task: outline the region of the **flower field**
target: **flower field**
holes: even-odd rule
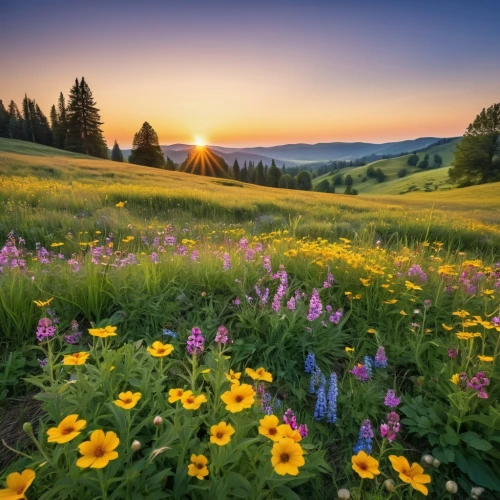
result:
[[[182,174],[161,172],[148,181],[149,168],[133,167],[131,183],[105,176],[110,162],[81,160],[103,166],[99,179],[84,179],[85,165],[69,156],[74,172],[63,171],[59,178],[38,178],[33,166],[44,157],[36,156],[13,175],[0,176],[0,340],[2,356],[0,370],[0,435],[3,441],[0,463],[0,498],[19,499],[298,499],[498,498],[500,494],[500,422],[498,361],[500,348],[500,273],[498,201],[485,193],[474,212],[464,209],[476,195],[463,189],[464,206],[451,191],[432,207],[420,198],[382,198],[331,196],[314,193],[271,193],[271,189],[223,184]],[[2,162],[15,161],[5,152]]]

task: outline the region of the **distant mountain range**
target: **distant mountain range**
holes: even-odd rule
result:
[[[396,155],[428,147],[440,139],[436,137],[423,137],[423,138],[378,144],[361,142],[350,143],[346,142],[340,142],[309,144],[291,144],[268,147],[230,148],[213,145],[207,147],[214,151],[231,166],[236,158],[241,166],[246,162],[253,161],[256,165],[260,160],[265,164],[270,165],[273,158],[278,166],[282,165],[291,166],[313,162],[319,162],[335,160],[352,160],[368,156]],[[183,163],[196,146],[185,144],[161,145],[162,152],[176,163]],[[125,158],[129,156],[131,150],[122,150]]]

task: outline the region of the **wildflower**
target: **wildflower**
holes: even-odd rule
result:
[[[459,385],[460,378],[460,374],[459,373],[455,373],[451,378],[450,380],[453,384],[458,385]]]
[[[187,390],[189,391],[185,391],[181,397],[181,402],[185,410],[196,410],[200,408],[201,404],[207,402],[206,396],[202,394],[198,395],[194,395],[191,390]]]
[[[353,374],[356,379],[362,382],[367,381],[370,377],[368,374],[366,366],[362,364],[359,363],[355,366],[354,366],[352,370],[348,371]]]
[[[126,202],[121,201],[115,204],[117,205],[114,205],[118,208],[122,208],[124,207]]]
[[[353,352],[356,350],[354,348],[348,347],[346,345],[345,350],[346,353]]]
[[[125,392],[121,392],[119,395],[117,400],[113,401],[115,405],[123,409],[129,410],[135,407],[143,395],[139,392],[133,393],[130,391]]]
[[[309,307],[309,312],[307,317],[308,321],[312,322],[319,317],[322,313],[322,304],[317,290],[313,289]]]
[[[217,445],[222,446],[228,444],[230,441],[231,437],[235,432],[235,431],[231,424],[227,424],[224,422],[220,422],[219,424],[211,426],[210,433],[211,433],[210,442]]]
[[[17,472],[10,473],[6,479],[6,488],[0,490],[0,498],[7,500],[17,500],[26,499],[25,493],[35,479],[36,475],[32,469],[25,469],[21,474]]]
[[[240,380],[241,374],[241,372],[235,372],[231,369],[228,371],[230,372],[225,374],[227,380],[229,380],[232,384],[236,384],[239,385],[240,383],[239,378]]]
[[[255,396],[256,394],[253,388],[248,384],[244,384],[240,385],[232,384],[231,389],[222,394],[221,399],[226,405],[226,409],[232,413],[236,413],[249,408],[253,405]]]
[[[60,444],[66,443],[72,440],[79,435],[81,430],[86,426],[87,422],[84,420],[78,420],[78,414],[71,414],[66,417],[55,427],[48,429],[47,433],[48,437],[48,442],[54,442]],[[1,493],[0,498],[2,498]]]
[[[118,446],[120,441],[116,433],[111,431],[106,433],[102,430],[96,430],[91,433],[90,440],[82,443],[78,446],[79,451],[83,456],[77,460],[76,465],[82,468],[95,468],[100,469],[106,467],[110,461],[118,458],[118,454],[115,450]]]
[[[459,340],[470,340],[479,337],[481,337],[481,334],[476,332],[477,333],[464,332],[463,332],[456,333],[456,335]]]
[[[315,394],[316,392],[316,387],[319,383],[322,375],[322,373],[319,367],[317,365],[312,373],[309,386],[309,393],[311,394]]]
[[[191,335],[188,337],[186,351],[191,355],[197,355],[201,354],[204,350],[204,344],[205,340],[199,327],[193,327],[191,331]]]
[[[340,309],[339,308],[336,312],[329,316],[329,321],[334,324],[338,324],[340,321],[343,315],[343,311]]]
[[[403,482],[408,483],[416,490],[425,495],[428,495],[428,489],[424,485],[431,482],[431,477],[428,475],[423,473],[424,471],[422,467],[418,463],[414,463],[410,466],[409,462],[405,457],[401,456],[390,455],[389,458],[395,471],[399,473],[399,477]]]
[[[223,345],[227,343],[228,341],[228,331],[226,327],[224,326],[220,326],[217,331],[217,333],[215,337],[215,342]]]
[[[447,354],[450,359],[455,359],[457,357],[458,353],[458,351],[456,349],[452,348],[450,348]]]
[[[295,311],[296,307],[296,301],[294,297],[292,296],[287,302],[287,306],[288,310],[293,311]]]
[[[401,400],[395,396],[395,394],[394,390],[390,389],[389,389],[386,394],[384,402],[385,407],[386,406],[395,408],[396,407],[400,404]]]
[[[315,405],[314,418],[320,422],[324,417],[327,409],[327,403],[325,393],[325,384],[321,383],[317,392],[316,407]]]
[[[328,391],[327,396],[327,408],[326,423],[335,423],[337,419],[337,402],[338,392],[337,377],[336,373],[332,372],[330,376]]]
[[[140,441],[138,440],[134,440],[131,445],[131,450],[135,452],[140,450],[142,447],[142,445]]]
[[[363,422],[360,428],[357,444],[354,446],[353,450],[356,455],[359,451],[363,450],[366,454],[371,454],[372,450],[372,440],[374,436],[371,426],[370,420],[366,419]]]
[[[370,379],[373,375],[373,363],[372,359],[374,359],[370,356],[365,356],[364,359],[365,363],[364,363],[367,375]]]
[[[304,373],[313,373],[313,372],[316,366],[315,356],[314,353],[310,352],[306,357]]]
[[[163,331],[163,335],[168,336],[172,338],[177,339],[179,338],[179,335],[175,332],[174,332],[167,328],[164,328]]]
[[[298,430],[300,434],[302,437],[303,438],[307,437],[309,432],[306,424],[301,424],[298,428]]]
[[[471,490],[471,497],[474,499],[478,499],[480,495],[481,496],[484,491],[484,488],[480,487],[472,487]]]
[[[53,321],[49,318],[41,318],[38,322],[36,334],[38,341],[41,342],[50,337],[53,337],[56,331],[56,327],[53,325]]]
[[[383,346],[379,346],[377,352],[375,356],[375,367],[378,368],[387,368],[387,358],[385,352],[385,350]]]
[[[168,402],[170,403],[174,403],[180,400],[184,394],[184,390],[180,388],[174,388],[169,390],[169,395]]]
[[[389,442],[393,442],[395,440],[400,429],[400,422],[399,424],[400,419],[398,414],[394,412],[390,412],[387,416],[387,423],[383,423],[380,427],[381,436],[388,439]]]
[[[375,475],[380,474],[378,461],[374,458],[369,455],[362,450],[360,450],[357,454],[352,456],[352,469],[363,479],[374,479]]]
[[[112,336],[116,336],[116,331],[117,327],[111,326],[107,326],[103,328],[98,328],[88,329],[88,331],[90,335],[102,338],[106,338]]]
[[[153,421],[153,425],[157,426],[155,427],[160,427],[163,423],[163,418],[160,416],[155,416]]]
[[[290,425],[286,424],[281,424],[283,425],[279,425],[277,429],[279,434],[281,438],[288,438],[292,439],[296,442],[302,441],[302,437],[298,430],[294,429],[292,429]]]
[[[231,260],[230,256],[226,251],[223,255],[222,260],[223,258],[223,270],[226,271],[230,269],[231,267]]]
[[[280,475],[284,475],[289,474],[295,476],[299,473],[298,467],[304,466],[305,462],[302,447],[292,439],[288,438],[283,438],[282,440],[274,444],[271,452],[272,456],[271,462],[276,473]]]
[[[256,370],[254,370],[250,368],[246,368],[245,372],[248,375],[254,380],[260,380],[271,383],[273,380],[272,374],[268,372],[266,372],[264,368],[262,367],[261,367]]]
[[[258,429],[259,433],[264,436],[267,437],[273,441],[279,441],[282,437],[278,432],[278,427],[279,419],[274,415],[267,415],[259,421],[260,425]]]
[[[451,494],[453,494],[457,493],[458,489],[457,483],[454,481],[450,480],[446,482],[445,487],[447,492]]]
[[[208,459],[203,455],[198,455],[192,454],[190,459],[192,463],[188,465],[188,476],[195,477],[200,480],[204,480],[204,478],[210,474],[207,467]]]
[[[44,368],[47,364],[48,360],[47,358],[42,359],[44,360],[39,360],[39,364],[40,368]]]
[[[69,355],[64,355],[63,358],[63,365],[67,365],[65,366],[72,365],[81,365],[85,364],[91,354],[88,352],[77,352]]]
[[[41,301],[35,300],[34,303],[39,307],[45,307],[49,305],[53,300],[53,298],[51,298],[46,301]]]
[[[485,362],[492,362],[494,361],[494,357],[490,356],[478,355],[477,357],[480,361]]]
[[[293,430],[297,429],[298,425],[297,422],[296,417],[292,409],[288,408],[285,412],[283,416],[283,420],[285,424],[288,424]]]
[[[156,341],[154,342],[153,342],[152,346],[147,348],[147,351],[154,357],[165,357],[171,354],[174,349],[173,345],[169,344],[164,344],[160,341]]]

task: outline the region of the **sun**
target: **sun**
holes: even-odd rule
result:
[[[199,136],[195,136],[195,142],[196,146],[200,147],[204,147],[206,143],[206,142],[203,137]]]

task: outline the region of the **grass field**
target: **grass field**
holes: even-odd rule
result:
[[[0,236],[6,243],[0,250],[0,424],[0,437],[7,445],[0,454],[0,478],[27,467],[37,475],[26,496],[37,500],[96,498],[262,500],[337,498],[339,489],[348,489],[353,500],[418,500],[425,491],[432,500],[447,498],[446,481],[456,481],[459,499],[469,499],[472,486],[486,488],[480,499],[493,500],[500,494],[500,368],[500,207],[497,184],[398,196],[386,194],[352,196],[283,190],[93,159],[27,143],[0,139]],[[418,473],[413,483],[403,482],[397,467],[404,468],[406,459]],[[377,463],[373,477],[366,476],[366,453]]]

